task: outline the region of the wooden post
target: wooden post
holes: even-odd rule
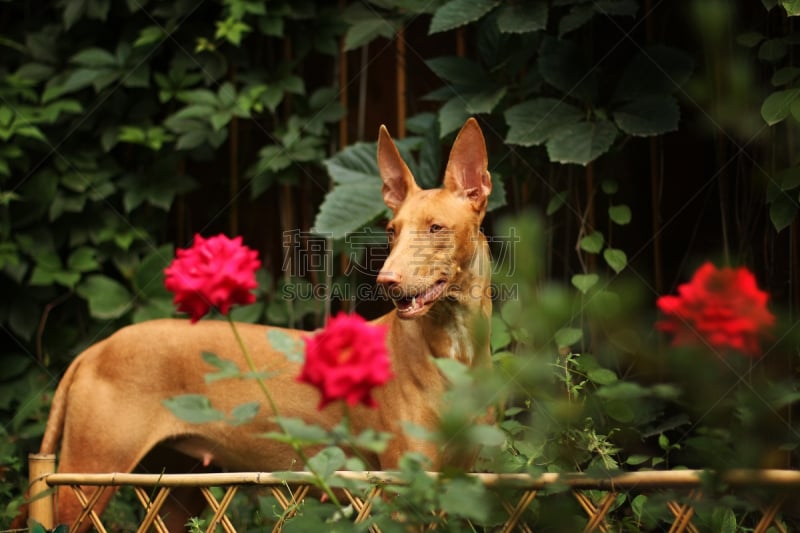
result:
[[[55,472],[55,462],[56,458],[54,454],[29,454],[29,523],[37,522],[47,529],[54,528],[54,489],[47,484],[46,477]]]

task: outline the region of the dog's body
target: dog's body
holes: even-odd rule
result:
[[[438,467],[442,452],[431,442],[406,437],[401,429],[404,421],[430,429],[436,428],[441,397],[447,385],[432,358],[454,358],[471,365],[489,365],[488,331],[491,312],[488,247],[480,229],[491,187],[484,138],[476,121],[469,119],[453,145],[442,189],[420,190],[385,128],[381,128],[377,153],[385,201],[394,214],[387,227],[391,250],[378,279],[395,301],[395,310],[373,322],[388,326],[387,342],[395,378],[374,392],[377,409],[357,408],[351,413],[352,430],[357,433],[367,428],[394,433],[386,452],[370,457],[373,468],[394,469],[404,451],[417,451],[429,456]],[[218,321],[157,320],[127,327],[84,351],[70,366],[56,391],[40,453],[55,453],[61,443],[58,472],[130,472],[139,467],[151,472],[190,472],[209,465],[230,470],[267,471],[301,468],[290,448],[260,435],[275,428],[265,403],[255,420],[239,427],[222,422],[192,424],[179,419],[162,404],[166,398],[189,393],[206,395],[215,408],[224,412],[264,397],[254,380],[219,380],[207,384],[203,376],[211,370],[199,357],[205,350],[247,368],[229,323]],[[268,327],[240,324],[236,325],[258,368],[270,374],[266,383],[282,417],[294,417],[329,428],[341,420],[341,408],[335,405],[318,411],[319,394],[313,387],[295,381],[301,368],[267,342]],[[162,513],[170,531],[181,530],[188,517],[199,514],[204,504],[195,489],[178,491]],[[69,488],[58,489],[56,523],[73,523],[81,507]],[[102,513],[114,491],[107,490],[94,510]],[[307,332],[284,330],[298,340]]]

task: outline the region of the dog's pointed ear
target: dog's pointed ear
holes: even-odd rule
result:
[[[485,140],[479,125],[474,118],[469,118],[457,136],[453,144],[445,172],[444,183],[445,188],[458,194],[462,194],[468,198],[476,212],[485,212],[489,196],[492,189],[491,176],[488,170],[488,158]]]
[[[382,192],[385,203],[395,214],[405,200],[408,194],[419,189],[410,170],[400,154],[385,126],[380,126],[377,148],[377,159],[379,171],[383,182]]]

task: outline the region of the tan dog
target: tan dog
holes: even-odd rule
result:
[[[384,454],[371,458],[373,469],[394,469],[404,451],[421,451],[439,465],[440,451],[430,442],[412,439],[402,434],[403,421],[432,429],[436,427],[445,380],[431,358],[454,358],[471,365],[489,365],[488,328],[491,315],[489,249],[480,229],[491,188],[484,138],[475,119],[468,120],[453,144],[442,189],[420,190],[384,126],[379,130],[378,159],[385,201],[394,214],[387,227],[391,250],[378,279],[393,299],[396,309],[373,322],[388,325],[387,341],[395,378],[375,392],[378,409],[358,408],[352,412],[352,429],[356,434],[367,428],[395,434]],[[192,424],[176,418],[162,403],[163,399],[190,393],[206,395],[215,408],[229,413],[235,406],[264,397],[253,380],[222,380],[207,384],[203,376],[211,369],[202,363],[200,352],[207,351],[246,367],[229,324],[219,321],[158,320],[127,327],[81,353],[70,366],[56,390],[40,453],[55,453],[61,441],[59,472],[87,473],[145,471],[192,472],[207,464],[233,471],[275,471],[299,468],[293,452],[285,445],[258,436],[275,428],[265,405],[253,422],[236,427],[223,422]],[[340,422],[341,410],[334,406],[318,411],[319,393],[312,387],[295,381],[301,368],[267,343],[267,327],[238,323],[239,330],[258,367],[271,375],[266,382],[282,416],[295,417],[329,428]],[[161,512],[170,531],[182,530],[188,518],[200,513],[204,505],[197,489],[180,489]],[[81,506],[68,487],[58,489],[56,523],[74,523]],[[114,491],[107,489],[94,509],[101,514]],[[481,321],[482,336],[472,333],[477,321]],[[306,332],[285,330],[299,340]]]

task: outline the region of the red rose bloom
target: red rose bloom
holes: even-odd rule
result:
[[[319,409],[336,400],[345,400],[350,407],[362,403],[369,407],[377,406],[371,394],[373,389],[386,383],[393,375],[385,340],[387,330],[385,326],[370,325],[360,316],[341,313],[329,321],[325,328],[317,334],[304,339],[306,345],[305,362],[298,380],[316,387],[321,393]]]
[[[673,336],[672,345],[677,346],[692,346],[704,342],[716,348],[730,348],[754,357],[762,353],[758,342],[768,333],[768,329],[774,324],[775,318],[766,307],[768,294],[758,288],[755,278],[746,268],[727,268],[717,269],[712,263],[705,263],[696,272],[691,281],[678,287],[678,296],[661,296],[656,303],[666,317],[655,324],[657,328]]]
[[[175,294],[174,303],[180,311],[190,314],[193,323],[208,313],[211,307],[217,308],[223,315],[227,315],[231,306],[237,304],[246,305],[255,302],[255,297],[250,291],[257,287],[255,272],[260,266],[257,252],[243,245],[241,237],[230,239],[222,234],[206,239],[196,234],[192,248],[177,250],[177,256],[165,271],[165,287]]]

